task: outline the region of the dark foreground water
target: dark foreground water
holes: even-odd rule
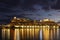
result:
[[[60,29],[54,29],[45,28],[41,29],[0,29],[0,40],[60,40]]]

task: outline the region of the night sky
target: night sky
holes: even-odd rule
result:
[[[60,21],[60,0],[0,0],[0,23],[4,23],[5,22],[6,23],[10,21],[10,19],[14,17],[15,16],[21,18],[28,18],[33,20],[36,19],[34,20],[39,20],[44,18],[48,18],[56,21]]]

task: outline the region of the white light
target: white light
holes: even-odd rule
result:
[[[47,26],[42,26],[45,27]]]
[[[20,26],[16,26],[14,27],[18,27]]]
[[[42,20],[39,21],[42,22]]]
[[[48,28],[50,27],[48,26],[47,26]]]
[[[44,21],[49,21],[49,19],[44,19]]]
[[[55,28],[55,26],[52,27]]]
[[[25,26],[20,26],[23,27]]]
[[[16,19],[16,17],[13,18]]]

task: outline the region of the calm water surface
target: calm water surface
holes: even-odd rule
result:
[[[11,29],[1,29],[2,35],[2,40],[60,40],[60,29],[54,29],[45,28],[41,29],[13,29],[15,30]]]

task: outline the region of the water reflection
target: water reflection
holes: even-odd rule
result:
[[[2,29],[2,40],[10,40],[10,29]]]
[[[49,40],[49,29],[43,29],[43,37],[45,40]]]
[[[60,37],[59,39],[60,35],[60,29],[52,29],[44,28],[42,29],[2,29],[2,40],[60,40]]]
[[[5,29],[2,29],[2,40],[5,40]]]
[[[42,30],[40,30],[40,34],[39,37],[40,35],[40,40],[42,40],[42,36],[43,38],[42,34]]]
[[[20,40],[20,38],[19,29],[15,29],[15,30],[14,34],[15,32],[14,36],[14,40]]]

